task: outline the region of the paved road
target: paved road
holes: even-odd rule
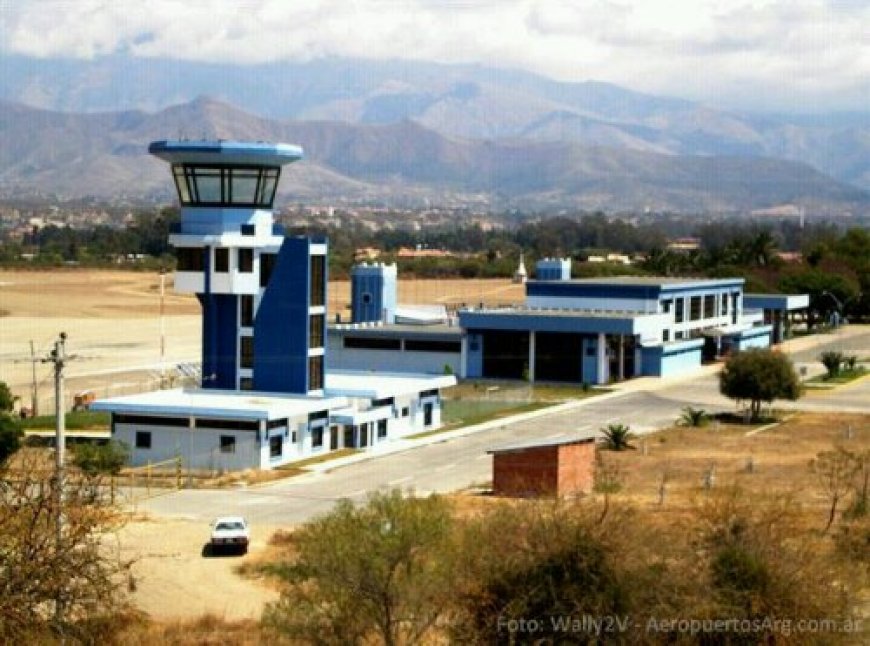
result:
[[[308,474],[259,488],[232,490],[184,490],[140,503],[138,508],[158,515],[180,517],[205,522],[221,514],[243,514],[256,524],[279,525],[295,524],[327,511],[341,498],[362,500],[368,491],[388,487],[412,488],[419,492],[448,492],[491,480],[492,462],[487,449],[520,440],[545,439],[575,431],[593,431],[611,422],[628,423],[635,432],[643,433],[672,423],[686,404],[700,405],[710,411],[734,409],[734,403],[718,395],[716,376],[708,369],[705,374],[678,381],[627,382],[625,391],[605,398],[588,400],[572,410],[557,412],[524,421],[507,422],[500,427],[342,466],[326,472]],[[870,378],[822,395],[814,394],[798,403],[799,407],[820,410],[862,410],[870,413]],[[870,356],[870,334],[870,329],[847,340],[852,352],[863,351],[861,357]],[[812,361],[825,348],[843,344],[843,340],[833,337],[823,345],[796,353],[797,357]],[[649,384],[655,390],[639,390]]]

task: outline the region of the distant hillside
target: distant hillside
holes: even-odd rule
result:
[[[38,110],[18,104],[0,103],[0,195],[14,196],[55,194],[63,198],[93,197],[144,200],[171,200],[173,192],[165,165],[146,154],[147,145],[151,140],[180,137],[287,141],[303,145],[307,160],[292,166],[283,178],[280,199],[419,204],[474,203],[499,208],[514,206],[526,208],[563,207],[614,210],[653,210],[734,212],[792,203],[823,213],[867,212],[870,198],[866,192],[835,181],[804,164],[772,159],[730,156],[689,156],[560,142],[513,139],[477,140],[445,136],[408,120],[393,124],[354,124],[329,121],[276,121],[252,115],[209,98],[151,113],[137,111],[84,114],[68,114]]]
[[[421,62],[348,59],[320,59],[307,62],[238,66],[114,55],[89,61],[42,60],[10,55],[3,60],[0,78],[0,98],[46,109],[79,112],[109,112],[132,109],[156,111],[206,95],[275,120],[293,119],[388,125],[412,120],[443,135],[480,139],[518,138],[544,142],[568,142],[664,154],[784,158],[807,163],[838,180],[870,190],[870,111],[856,114],[824,114],[807,117],[741,114],[677,99],[647,95],[602,82],[561,83],[531,73],[472,65],[447,65]],[[194,124],[186,136],[200,136]]]

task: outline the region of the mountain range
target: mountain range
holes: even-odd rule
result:
[[[673,98],[650,96],[603,83],[561,83],[528,73],[466,65],[326,59],[304,63],[233,66],[163,60],[145,60],[119,55],[87,61],[47,61],[13,56],[3,61],[0,79],[0,193],[7,195],[54,194],[61,197],[106,196],[162,200],[170,195],[165,168],[144,153],[150,139],[216,137],[301,142],[309,158],[284,176],[283,195],[290,199],[417,204],[473,203],[492,207],[572,207],[620,210],[738,211],[792,204],[825,213],[867,212],[870,199],[870,113],[797,116],[739,114]]]

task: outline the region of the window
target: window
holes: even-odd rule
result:
[[[241,224],[240,229],[241,235],[246,236],[254,236],[256,232],[256,228],[254,224],[247,223],[249,224]]]
[[[141,415],[116,414],[112,417],[114,424],[135,424],[180,427],[187,427],[191,424],[189,418],[173,417],[165,417]]]
[[[220,443],[220,453],[235,453],[236,445],[236,438],[233,436],[221,435],[219,439]]]
[[[673,301],[671,300],[664,300],[666,301],[662,301],[662,311],[665,313],[670,313],[672,309]]]
[[[217,419],[207,419],[197,418],[195,425],[197,429],[215,429],[228,430],[251,431],[259,431],[259,422],[255,421],[247,420]]]
[[[240,368],[253,368],[254,360],[254,339],[250,336],[242,336],[240,339]]]
[[[135,445],[137,449],[151,449],[152,445],[152,436],[151,432],[141,431],[137,431],[135,437]]]
[[[312,448],[321,448],[323,445],[323,426],[319,426],[311,429],[311,438]]]
[[[407,339],[405,342],[405,351],[412,351],[435,352],[454,353],[461,353],[461,342],[433,340],[415,340]]]
[[[365,304],[370,304],[372,301],[372,294],[369,292],[363,292],[361,298],[362,303]]]
[[[270,458],[274,459],[282,457],[283,451],[283,438],[280,436],[271,436],[269,440]]]
[[[701,296],[692,296],[690,300],[690,320],[694,321],[701,319],[701,314],[702,300]]]
[[[325,304],[325,256],[321,255],[312,255],[310,258],[310,300],[309,304],[312,306],[320,306]]]
[[[704,319],[714,318],[716,315],[716,298],[714,294],[704,295]]]
[[[260,287],[263,288],[267,287],[278,256],[276,254],[268,253],[260,253]]]
[[[384,439],[387,435],[387,427],[388,423],[387,420],[379,420],[377,423],[377,435],[378,439]]]
[[[430,390],[422,391],[418,394],[421,399],[428,397],[437,397],[439,393],[438,394],[438,389],[428,389]]]
[[[282,418],[280,419],[270,420],[267,424],[267,429],[272,429],[282,427],[288,427],[288,418]]]
[[[344,348],[367,349],[380,349],[397,350],[401,349],[401,339],[396,339],[372,337],[344,337],[343,344]]]
[[[308,417],[309,425],[318,420],[327,420],[329,416],[328,410],[324,410],[322,411],[318,411],[309,413]]]
[[[662,331],[662,339],[663,343],[665,343],[669,342],[670,338],[670,330],[666,329]]]
[[[675,339],[678,340],[683,339],[684,337],[684,332],[680,331],[676,331],[678,332],[675,332]]]
[[[376,399],[372,400],[371,405],[372,408],[387,407],[387,406],[392,407],[394,403],[394,397],[387,397],[389,398]]]
[[[249,377],[241,377],[239,381],[239,389],[245,391],[250,391],[254,389],[254,385],[253,378]]]
[[[684,321],[684,298],[679,298],[675,300],[675,322],[680,323]]]
[[[404,417],[409,417],[410,411],[409,407],[403,407],[401,410],[401,416]]]
[[[309,318],[309,348],[320,348],[324,346],[324,334],[325,316],[321,314],[319,315],[311,315]]]
[[[253,263],[254,253],[252,248],[238,248],[238,271],[244,273],[251,273],[253,270]]]
[[[721,310],[721,316],[726,316],[728,312],[728,298],[727,294],[720,294]]]
[[[176,267],[178,271],[204,271],[204,249],[199,247],[178,247],[176,250],[177,263]]]
[[[321,390],[323,387],[323,356],[317,356],[308,358],[308,390]]]
[[[254,323],[254,296],[245,294],[240,296],[240,325],[246,327],[251,327]]]
[[[214,253],[214,260],[215,264],[214,269],[215,272],[226,273],[229,271],[229,249],[225,248],[215,248]]]

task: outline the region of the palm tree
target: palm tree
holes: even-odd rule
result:
[[[708,413],[702,409],[696,409],[690,406],[685,406],[682,410],[680,418],[678,422],[680,425],[694,427],[701,427],[707,424],[709,417]]]
[[[630,431],[630,427],[623,424],[609,424],[607,427],[599,429],[605,439],[604,446],[608,449],[618,451],[635,448],[628,442],[635,437]]]

